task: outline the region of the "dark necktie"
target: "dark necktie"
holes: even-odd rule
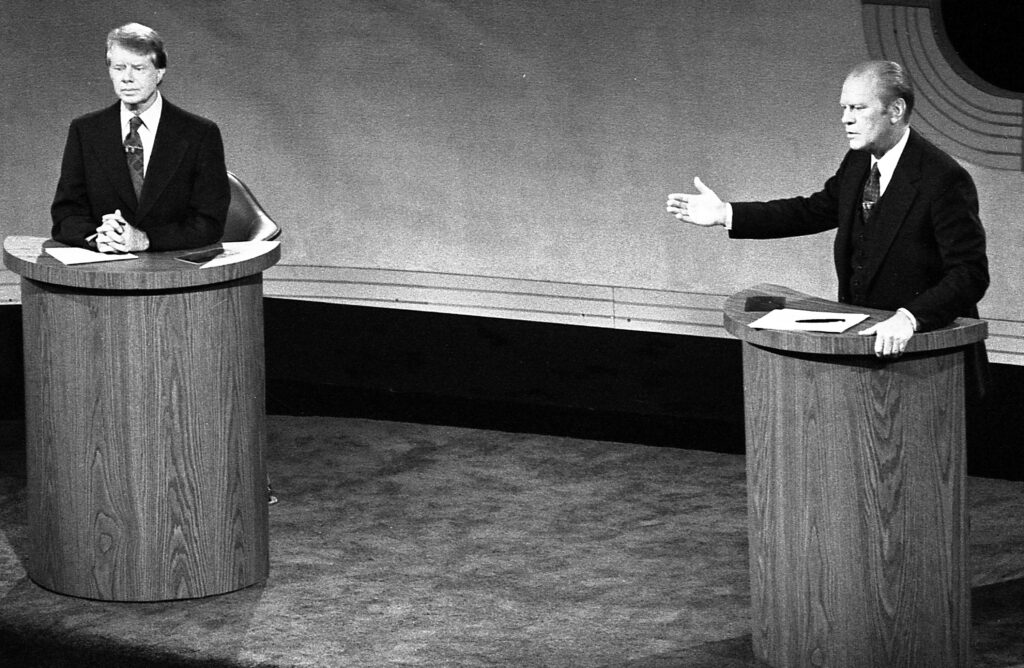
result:
[[[137,130],[142,124],[142,119],[134,115],[129,122],[130,130],[124,141],[124,148],[131,178],[137,198],[140,199],[144,177],[144,155],[142,143]]]
[[[863,213],[865,222],[869,221],[871,216],[872,210],[878,201],[880,194],[880,173],[876,162],[872,169],[864,188],[862,201]]]

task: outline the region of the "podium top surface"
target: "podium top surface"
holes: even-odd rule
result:
[[[758,346],[790,352],[831,355],[874,355],[875,336],[862,336],[859,332],[892,316],[894,312],[849,305],[804,294],[786,287],[768,284],[761,284],[736,293],[726,301],[723,317],[726,330],[741,340]],[[753,296],[785,297],[786,308],[831,312],[868,314],[868,319],[842,333],[831,333],[753,329],[747,326],[765,313],[744,311],[747,298]],[[987,322],[978,319],[960,318],[948,326],[935,330],[917,333],[911,339],[906,349],[907,353],[936,351],[959,347],[980,341],[987,337]]]
[[[280,258],[280,248],[278,243],[259,254],[233,263],[204,268],[175,258],[197,249],[157,252],[139,252],[137,258],[104,262],[66,265],[45,252],[45,248],[59,248],[65,245],[47,238],[24,236],[10,236],[3,241],[3,260],[8,269],[26,278],[46,283],[78,288],[101,290],[167,290],[203,286],[234,280],[261,272],[275,264]]]

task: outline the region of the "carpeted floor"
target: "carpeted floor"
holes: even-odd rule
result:
[[[46,592],[26,579],[27,533],[24,517],[24,449],[16,423],[0,424],[8,433],[0,438],[0,665],[209,666],[577,666],[581,667],[754,666],[749,634],[744,462],[741,456],[616,443],[357,419],[269,417],[268,460],[281,503],[271,508],[271,577],[265,584],[224,596],[170,603],[122,604],[81,600]],[[971,529],[975,666],[1024,666],[1024,483],[970,478]]]

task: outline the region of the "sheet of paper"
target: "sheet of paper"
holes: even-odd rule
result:
[[[212,267],[240,262],[264,254],[279,245],[280,241],[249,241],[245,242],[225,242],[221,244],[225,252],[200,266],[204,268]]]
[[[750,328],[795,331],[807,331],[840,333],[868,318],[868,314],[824,312],[785,308],[773,310],[749,324]]]
[[[114,261],[134,259],[139,256],[129,253],[102,253],[83,248],[75,247],[55,247],[44,249],[47,253],[61,262],[66,265]]]

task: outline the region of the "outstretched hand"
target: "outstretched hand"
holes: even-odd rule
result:
[[[699,177],[694,177],[694,185],[698,192],[697,194],[675,193],[668,195],[666,210],[680,221],[706,227],[726,224],[728,205],[721,200],[714,191],[705,185]]]

